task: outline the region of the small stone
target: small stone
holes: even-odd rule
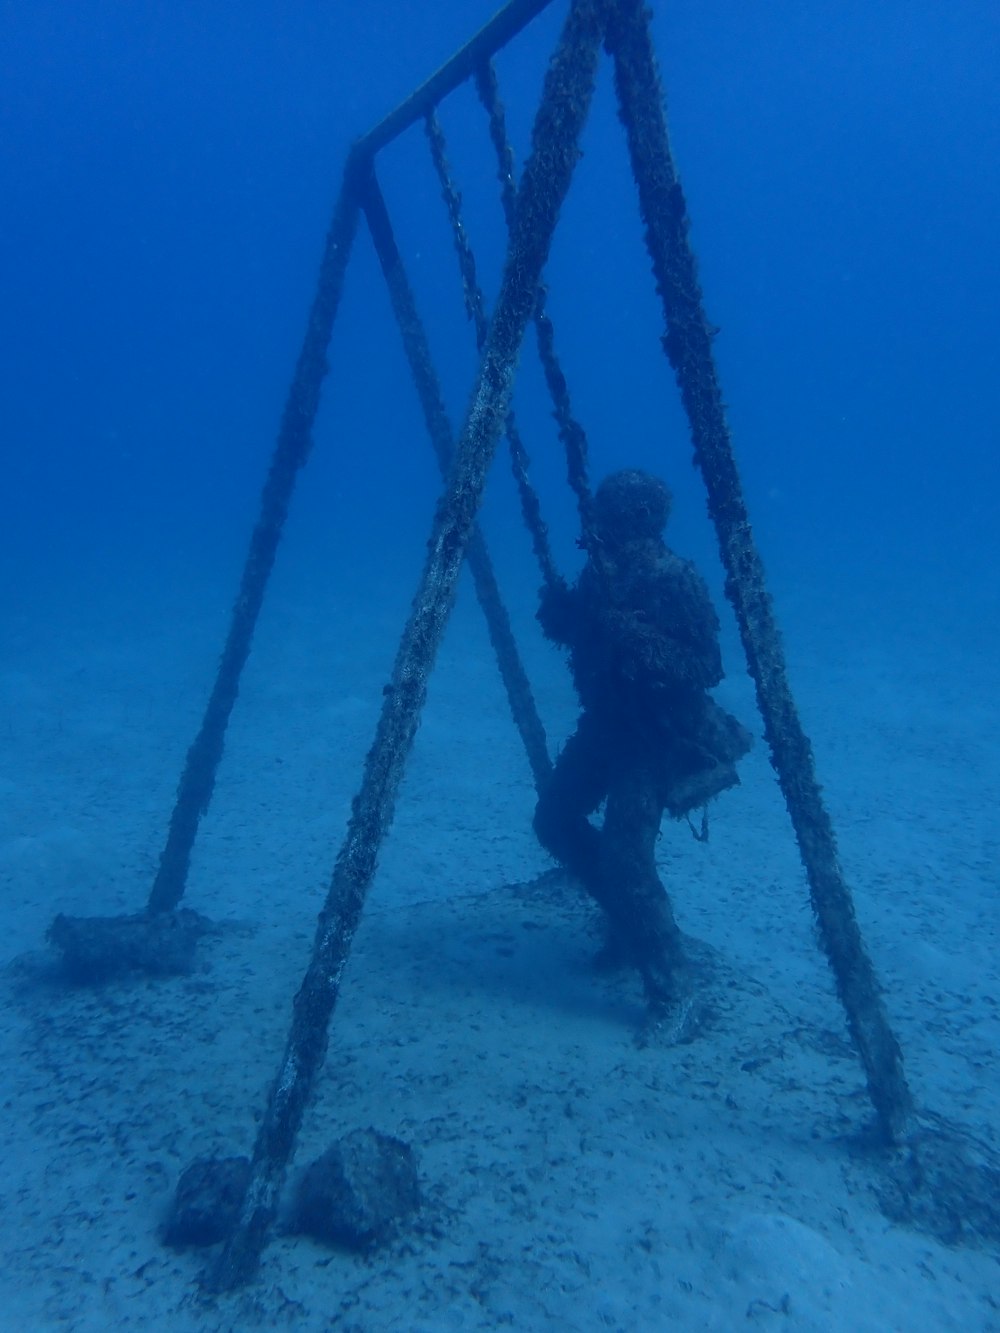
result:
[[[292,1222],[295,1229],[325,1243],[356,1249],[367,1249],[385,1238],[394,1223],[420,1207],[420,1195],[414,1155],[410,1147],[400,1140],[370,1129],[352,1131],[306,1168],[298,1188]]]
[[[249,1179],[250,1163],[247,1157],[208,1158],[198,1158],[185,1169],[179,1180],[171,1212],[164,1228],[163,1237],[165,1243],[173,1247],[212,1245],[227,1238],[236,1224]]]

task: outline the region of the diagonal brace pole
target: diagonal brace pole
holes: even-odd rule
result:
[[[617,0],[606,43],[613,57],[620,116],[625,128],[650,257],[666,320],[664,348],[674,370],[691,427],[696,463],[702,474],[726,576],[726,594],[733,606],[764,724],[771,757],[794,828],[821,937],[883,1134],[892,1143],[903,1141],[914,1126],[914,1106],[903,1068],[901,1051],[886,1014],[875,972],[860,932],[851,895],[839,865],[834,831],[817,782],[811,745],[803,729],[789,685],[782,643],[742,494],[711,347],[712,330],[705,316],[694,256],[689,243],[686,205],[670,148],[657,65],[642,0]]]
[[[328,1027],[353,939],[376,868],[377,855],[392,818],[396,797],[419,721],[429,678],[454,599],[458,578],[509,403],[516,363],[558,217],[578,156],[578,141],[590,106],[609,0],[573,0],[546,82],[533,133],[533,149],[524,174],[500,292],[471,403],[450,477],[436,512],[425,566],[402,639],[346,834],[317,925],[311,961],[295,999],[289,1036],[258,1134],[239,1219],[208,1281],[215,1291],[232,1290],[253,1276],[275,1214],[280,1187],[327,1043]]]

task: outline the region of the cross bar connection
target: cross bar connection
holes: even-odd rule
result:
[[[546,9],[553,0],[511,0],[442,66],[370,131],[355,143],[353,150],[361,156],[371,158],[389,143],[436,108],[441,101],[474,74],[476,70],[524,29],[535,17]]]

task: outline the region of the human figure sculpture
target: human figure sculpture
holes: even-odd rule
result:
[[[750,747],[750,735],[708,692],[723,679],[718,620],[705,582],[692,563],[671,552],[662,537],[671,508],[671,494],[662,480],[635,469],[610,474],[595,492],[587,563],[574,586],[562,583],[543,589],[537,616],[548,639],[570,649],[570,665],[582,708],[577,728],[560,753],[536,807],[534,829],[542,844],[603,908],[609,925],[609,948],[640,971],[650,1009],[643,1032],[668,1031],[679,1040],[696,1025],[691,971],[668,895],[657,873],[654,850],[664,812],[681,819],[739,781],[735,765]],[[604,801],[606,810],[600,828],[589,820]]]

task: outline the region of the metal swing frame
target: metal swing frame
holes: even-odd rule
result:
[[[226,730],[299,470],[308,458],[330,341],[359,215],[364,214],[378,255],[446,485],[436,511],[425,563],[316,931],[312,958],[295,1000],[291,1029],[258,1134],[240,1218],[209,1278],[212,1290],[229,1290],[251,1279],[275,1214],[278,1194],[324,1051],[342,976],[391,815],[464,559],[469,561],[536,782],[543,781],[549,766],[544,735],[475,520],[488,469],[505,426],[511,435],[510,400],[515,367],[527,325],[534,317],[543,347],[552,334],[544,313],[543,272],[561,206],[570,184],[603,45],[613,62],[616,91],[665,325],[663,345],[678,382],[726,574],[726,594],[733,607],[764,722],[765,735],[806,869],[814,912],[884,1139],[899,1144],[913,1128],[913,1102],[838,860],[834,832],[817,784],[811,750],[789,688],[781,641],[745,507],[712,354],[713,330],[704,313],[683,194],[669,144],[656,61],[643,0],[573,0],[549,68],[522,181],[516,193],[492,119],[510,238],[501,288],[489,321],[471,269],[462,268],[466,297],[475,319],[482,354],[472,402],[457,444],[453,442],[422,329],[375,173],[376,155],[399,135],[424,118],[439,171],[445,155],[435,112],[440,102],[464,81],[475,79],[485,102],[495,84],[489,60],[553,0],[513,0],[439,71],[353,147],[348,158],[302,346],[290,389],[217,676],[200,730],[188,754],[148,912],[172,912],[183,894],[194,837],[210,801]],[[571,482],[586,505],[585,441],[574,424],[555,355],[545,366],[564,442],[570,445]],[[532,530],[542,568],[552,570],[540,517]]]
[[[616,94],[665,327],[662,344],[677,380],[726,576],[725,591],[736,618],[772,759],[806,871],[812,906],[885,1145],[913,1143],[921,1127],[837,854],[835,836],[787,678],[784,653],[735,464],[688,227],[686,204],[669,143],[658,70],[644,0],[572,0],[550,63],[521,182],[516,190],[491,58],[554,0],[512,0],[474,38],[350,150],[312,304],[214,683],[199,731],[187,754],[165,843],[145,913],[129,921],[171,927],[183,896],[197,827],[210,804],[227,729],[299,472],[308,457],[327,364],[326,356],[360,215],[365,218],[381,265],[445,485],[434,518],[425,562],[316,930],[311,960],[296,996],[287,1042],[261,1121],[239,1218],[207,1282],[216,1291],[231,1290],[252,1278],[276,1213],[279,1190],[326,1050],[329,1023],[415,734],[462,565],[468,559],[517,725],[539,787],[550,770],[545,738],[476,518],[498,439],[507,430],[524,513],[545,578],[557,577],[510,406],[516,364],[528,324],[534,320],[542,360],[585,529],[587,520],[586,440],[572,413],[544,305],[543,273],[563,202],[570,186],[603,47],[612,61]],[[423,118],[458,250],[466,301],[476,327],[481,359],[470,407],[457,441],[453,439],[424,333],[376,176],[378,152]],[[488,320],[448,169],[436,108],[447,95],[472,78],[488,112],[509,236],[503,275],[492,317]],[[981,1212],[999,1230],[985,1175]]]

